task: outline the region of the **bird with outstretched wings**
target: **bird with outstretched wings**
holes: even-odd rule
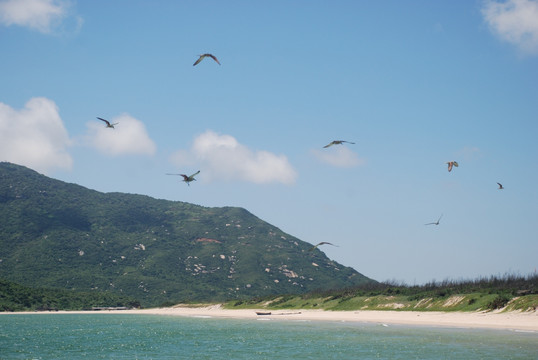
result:
[[[113,128],[114,130],[114,126],[120,123],[113,123],[113,124],[108,121],[108,120],[98,117],[96,118],[106,123],[106,127],[109,128]]]
[[[330,245],[338,247],[338,246],[333,244],[329,242],[321,242],[317,244],[316,245],[309,249],[309,251],[313,251],[314,250],[318,247],[322,245]]]
[[[353,142],[351,142],[343,140],[333,140],[333,141],[323,147],[323,148],[327,148],[333,145],[343,145],[343,143],[356,144]]]
[[[439,225],[440,221],[441,217],[442,219],[443,214],[441,214],[441,215],[436,222],[433,222],[425,224],[426,225]]]
[[[195,176],[199,174],[200,172],[200,170],[197,171],[197,172],[189,176],[185,174],[176,174],[168,173],[165,175],[176,175],[181,176],[183,177],[183,181],[186,182],[190,187],[190,182],[195,181],[196,181]]]
[[[197,59],[193,65],[194,66],[195,66],[201,62],[204,58],[209,57],[211,58],[220,65],[221,65],[217,58],[212,54],[208,53],[204,54],[199,55],[199,58]]]
[[[452,172],[451,171],[454,166],[457,167],[460,165],[455,161],[450,161],[445,163],[448,164],[448,172]]]

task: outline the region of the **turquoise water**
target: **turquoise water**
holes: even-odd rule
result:
[[[0,315],[0,359],[7,359],[343,359],[538,359],[538,333],[506,331],[418,327],[342,322],[317,322],[278,320],[250,320],[177,317],[173,316],[116,314],[46,314]]]

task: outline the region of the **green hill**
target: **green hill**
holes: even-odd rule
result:
[[[319,250],[308,252],[312,245],[300,240],[261,220],[244,209],[235,207],[209,208],[187,203],[155,199],[147,196],[119,193],[103,193],[49,178],[25,167],[3,162],[0,167],[0,278],[26,286],[115,293],[138,299],[143,306],[154,306],[159,304],[192,301],[218,301],[276,294],[299,294],[318,289],[342,288],[373,282],[353,269],[330,260]]]

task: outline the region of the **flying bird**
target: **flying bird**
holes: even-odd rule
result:
[[[327,242],[321,242],[317,244],[316,245],[309,249],[309,251],[312,251],[318,247],[318,246],[327,244],[329,245],[336,246],[336,247],[338,246],[331,243]]]
[[[220,65],[221,65],[217,58],[213,55],[208,53],[204,54],[199,55],[199,57],[193,65],[194,66],[195,66],[201,62],[205,57],[209,57],[211,58]]]
[[[185,182],[190,186],[189,182],[196,181],[196,180],[194,177],[200,173],[200,170],[197,171],[197,172],[189,176],[188,176],[184,174],[171,174],[169,173],[165,175],[178,175],[183,177],[183,181]]]
[[[111,124],[108,120],[98,117],[96,118],[106,123],[106,127],[109,128],[113,128],[114,130],[114,125],[120,124],[118,123]]]
[[[450,172],[452,170],[453,166],[457,167],[460,165],[455,161],[450,161],[445,163],[448,164],[448,171]]]
[[[324,146],[323,148],[327,148],[333,145],[342,145],[344,143],[354,144],[356,143],[342,140],[335,140],[330,143]]]
[[[441,217],[442,219],[443,213],[436,222],[433,222],[425,224],[426,225],[439,225],[440,221]]]
[[[499,190],[504,189],[504,188],[502,184],[497,182],[497,183],[499,187],[498,188]]]

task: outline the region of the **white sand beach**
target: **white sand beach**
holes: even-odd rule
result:
[[[502,329],[523,331],[538,332],[538,311],[524,312],[422,312],[400,311],[378,311],[374,310],[354,311],[295,310],[237,309],[224,309],[219,305],[212,305],[201,307],[196,307],[185,305],[178,305],[174,307],[130,310],[75,311],[77,312],[59,311],[53,313],[96,313],[123,314],[149,314],[175,316],[225,318],[252,319],[282,320],[322,321],[362,322],[384,324],[401,324],[417,326],[428,326],[449,327]],[[269,315],[258,315],[257,312],[271,313]],[[42,312],[33,312],[37,314]]]

